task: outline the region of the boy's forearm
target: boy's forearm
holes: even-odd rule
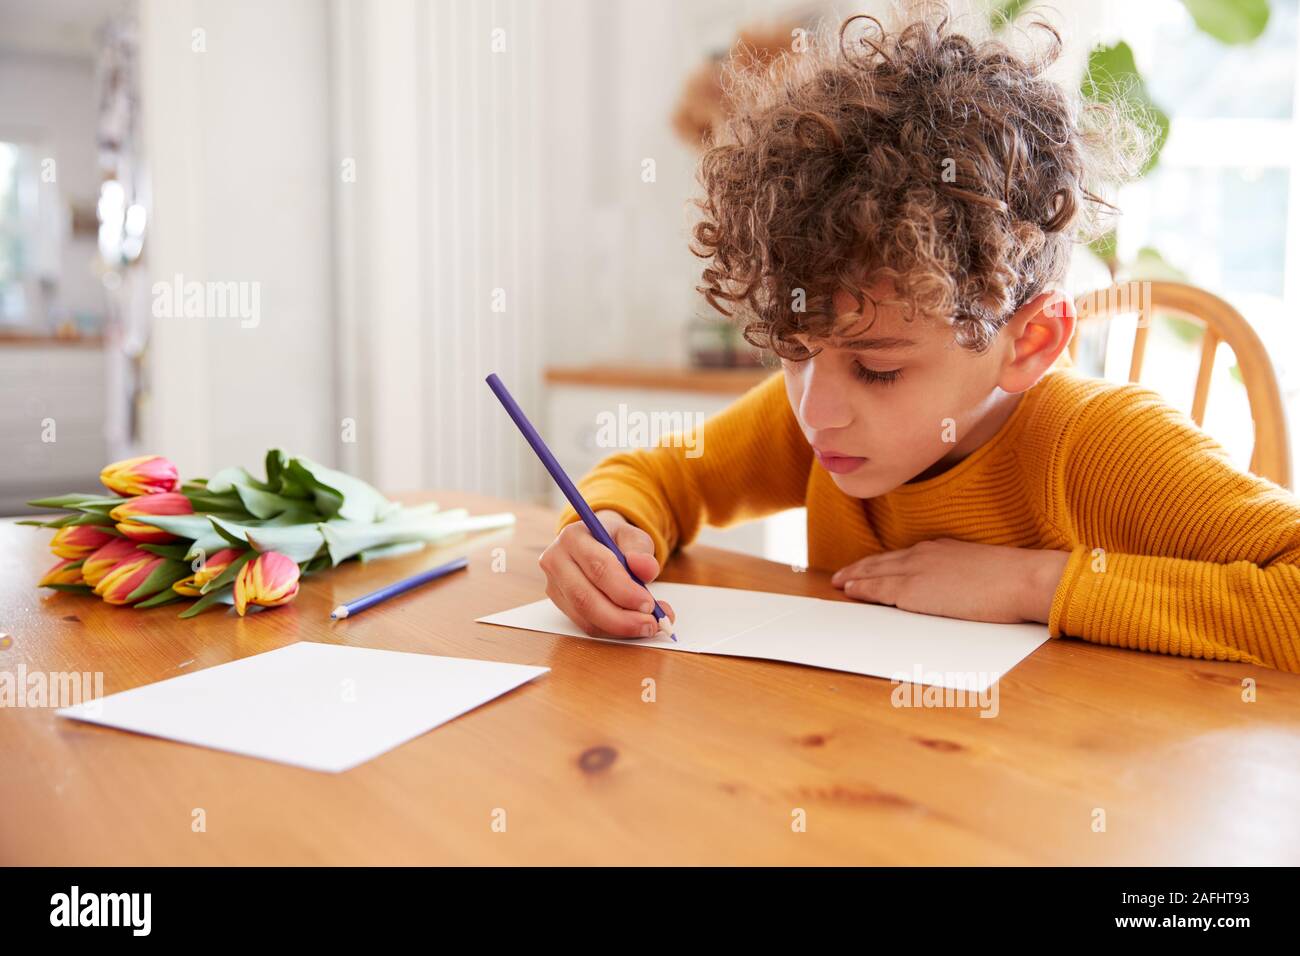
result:
[[[1243,560],[1228,564],[1106,552],[1081,546],[1072,553],[1053,601],[1048,623],[1053,636],[1067,635],[1109,645],[1199,658],[1253,663],[1292,672],[1300,672],[1300,565],[1280,563],[1264,567]]]

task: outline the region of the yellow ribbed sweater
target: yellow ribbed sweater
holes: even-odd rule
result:
[[[815,460],[786,398],[782,374],[777,372],[703,424],[703,454],[689,458],[680,443],[612,455],[578,483],[592,509],[613,509],[650,534],[661,566],[675,549],[692,541],[702,525],[725,526],[806,505],[809,565],[832,572],[864,556],[940,537],[1012,547],[1071,551],[1051,608],[1049,633],[1121,647],[1300,671],[1300,501],[1282,488],[1233,468],[1220,446],[1149,389],[1083,377],[1068,369],[1056,369],[1025,393],[1013,414],[987,443],[943,474],[865,500],[846,495]],[[566,507],[558,528],[578,519]]]

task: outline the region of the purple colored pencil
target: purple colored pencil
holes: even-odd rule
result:
[[[462,557],[452,561],[390,585],[336,608],[330,615],[331,619],[344,619],[383,601],[419,586],[467,567],[468,557]]]
[[[503,406],[593,536],[613,553],[632,579],[649,593],[644,582],[631,570],[625,557],[545,443],[541,436],[496,374],[492,373],[486,377],[486,382]],[[669,629],[671,640],[678,641],[671,631],[666,614],[651,593],[654,603],[653,614],[662,629]]]

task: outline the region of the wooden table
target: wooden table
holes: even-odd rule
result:
[[[895,708],[890,681],[772,662],[660,652],[478,624],[473,618],[540,598],[544,590],[536,559],[551,538],[552,514],[542,508],[469,495],[445,494],[434,499],[479,513],[514,509],[519,525],[461,545],[366,566],[350,565],[308,580],[295,604],[241,620],[217,610],[186,623],[173,607],[140,612],[110,607],[91,598],[36,590],[49,532],[0,521],[0,630],[11,636],[0,670],[102,671],[107,694],[305,640],[550,666],[543,677],[350,772],[325,774],[56,718],[51,710],[9,708],[0,713],[0,864],[353,864],[586,863],[907,864],[1300,863],[1300,677],[1247,666],[1176,659],[1064,641],[1051,641],[1001,681],[998,717],[982,718],[976,708]],[[825,576],[705,547],[674,558],[665,579],[836,598]],[[470,571],[346,622],[328,622],[329,608],[378,584],[468,552]],[[1243,701],[1242,681],[1255,680],[1256,702]],[[656,701],[642,701],[645,678],[655,679]],[[506,832],[491,827],[497,809],[506,810]],[[205,813],[206,832],[191,829],[197,808]],[[806,813],[806,832],[791,827],[797,809]],[[1105,812],[1105,832],[1093,831],[1098,809]]]

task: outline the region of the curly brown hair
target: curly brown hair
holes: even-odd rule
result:
[[[1015,310],[1065,275],[1073,243],[1102,235],[1115,208],[1098,193],[1136,176],[1150,152],[1151,129],[1119,103],[1081,100],[1043,74],[1062,52],[1061,34],[1045,21],[1033,21],[1048,42],[1036,55],[1019,55],[1000,39],[973,40],[951,31],[948,17],[920,19],[891,34],[873,17],[859,14],[832,31],[814,31],[808,50],[786,54],[763,72],[733,70],[727,81],[732,114],[700,161],[701,219],[693,228],[692,252],[708,261],[699,290],[718,312],[742,320],[746,341],[787,358],[806,358],[791,335],[827,336],[835,322],[830,298],[840,289],[853,295],[861,311],[867,299],[901,305],[906,315],[948,319],[961,346],[984,351]],[[886,279],[893,294],[879,301],[866,291]]]

